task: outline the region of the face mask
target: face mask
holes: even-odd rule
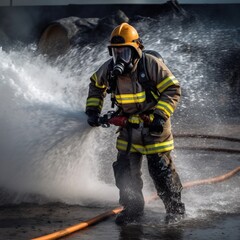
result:
[[[112,53],[114,64],[116,64],[118,60],[119,60],[125,63],[125,64],[129,64],[131,60],[132,54],[131,48],[129,47],[113,47],[112,49]]]
[[[125,72],[130,69],[132,58],[132,52],[130,47],[113,47],[111,51],[112,51],[113,60],[114,64],[113,71],[113,75],[117,76],[123,74],[125,70]]]

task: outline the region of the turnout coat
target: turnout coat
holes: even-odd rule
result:
[[[138,66],[139,61],[135,64],[131,72],[117,77],[116,82],[115,96],[117,105],[122,109],[122,114],[128,115],[128,122],[140,125],[136,128],[132,128],[131,133],[131,145],[130,152],[138,152],[142,154],[152,154],[166,152],[174,149],[173,137],[172,135],[170,118],[174,111],[180,99],[181,91],[180,86],[178,81],[161,59],[149,54],[145,54],[146,68],[150,80],[154,85],[159,94],[157,95],[152,91],[152,97],[150,101],[146,99],[146,92],[139,80]],[[109,85],[108,76],[109,66],[111,59],[107,61],[91,76],[90,80],[89,91],[86,104],[86,110],[94,110],[101,113],[102,108],[107,89]],[[154,113],[163,117],[166,121],[163,132],[158,134],[150,132],[148,127],[142,124],[143,120],[140,114],[147,114],[152,121]],[[129,136],[129,131],[124,127],[120,128],[116,146],[119,151],[126,151],[128,146]]]

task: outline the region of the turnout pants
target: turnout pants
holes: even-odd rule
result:
[[[125,151],[119,151],[118,154],[117,161],[113,163],[113,167],[116,184],[120,191],[120,199],[119,201],[122,206],[131,213],[139,213],[143,212],[144,206],[144,200],[142,192],[143,185],[141,168],[142,162],[142,154],[138,152],[131,152],[127,155]],[[181,201],[181,195],[182,185],[173,163],[170,155],[170,151],[166,152],[146,155],[148,163],[148,168],[150,175],[153,180],[156,189],[159,196],[162,200],[165,206],[166,212],[175,214],[176,213],[183,214],[185,210],[184,205]]]

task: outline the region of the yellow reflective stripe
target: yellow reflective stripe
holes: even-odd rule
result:
[[[177,79],[176,80],[175,76],[171,75],[173,76],[170,76],[166,78],[157,85],[157,89],[158,89],[160,93],[162,92],[170,86],[176,84],[178,84],[179,83]]]
[[[160,100],[160,102],[159,100],[156,106],[156,108],[164,111],[167,115],[167,116],[171,116],[172,115],[174,111],[173,107],[169,104],[165,102]]]
[[[139,123],[143,122],[143,121],[139,115],[132,115],[128,118],[128,122],[135,124],[139,124]]]
[[[102,108],[103,102],[101,99],[97,98],[88,98],[87,101],[86,106],[89,107],[97,107]]]
[[[147,153],[145,154],[152,154],[160,152],[164,152],[169,151],[173,149],[174,149],[174,145],[173,140],[169,140],[171,141],[168,141],[160,143],[156,143],[151,145],[147,145],[146,147]]]
[[[146,97],[145,91],[142,92],[134,94],[123,94],[117,95],[115,96],[118,103],[123,104],[140,103],[145,101]]]
[[[99,88],[106,88],[106,86],[104,85],[100,85],[97,80],[97,76],[95,72],[91,77],[91,79],[95,82],[95,86]]]
[[[160,99],[159,98],[159,96],[158,96],[153,92],[151,90],[151,93],[156,100]]]
[[[156,153],[169,151],[173,149],[174,149],[174,144],[173,140],[169,140],[171,141],[167,141],[160,143],[156,143],[144,146],[136,144],[132,144],[130,151],[131,152],[139,152],[142,154],[152,154]],[[120,139],[117,139],[117,149],[119,150],[126,151],[127,149],[128,142]]]
[[[150,114],[149,116],[150,118],[150,122],[152,122],[154,118],[154,114]]]
[[[139,124],[143,122],[144,122],[142,118],[138,115],[132,115],[128,118],[128,122],[135,124]],[[149,114],[150,122],[152,122],[154,117],[154,115],[153,114]]]
[[[127,149],[127,144],[129,144],[125,141],[118,139],[117,140],[117,146],[116,146],[118,150],[126,151]],[[133,146],[131,146],[130,152],[137,152],[136,149],[133,148]]]
[[[97,77],[96,73],[94,73],[91,78],[93,80],[96,82],[97,81]]]

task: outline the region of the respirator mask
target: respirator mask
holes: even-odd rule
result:
[[[121,75],[124,73],[129,72],[132,68],[133,67],[132,62],[132,51],[130,47],[113,47],[111,48],[113,59],[113,64],[114,62],[112,74],[115,76]]]

